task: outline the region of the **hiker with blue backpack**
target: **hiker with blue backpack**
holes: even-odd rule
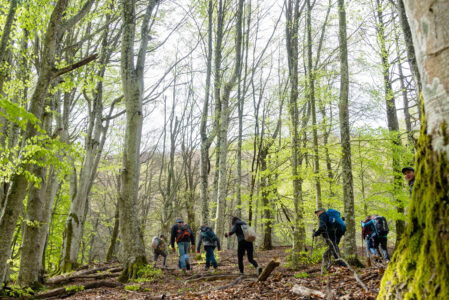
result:
[[[387,245],[387,236],[389,232],[389,229],[387,221],[385,217],[376,215],[373,215],[372,219],[367,222],[362,222],[362,227],[364,228],[366,227],[371,229],[372,233],[370,236],[374,243],[374,249],[375,253],[383,257],[384,261],[388,263],[390,259],[388,252]],[[379,247],[380,245],[381,255],[379,253]]]
[[[316,216],[319,218],[319,228],[314,232],[313,237],[317,237],[322,235],[328,244],[328,248],[323,255],[324,263],[324,268],[329,269],[331,265],[331,255],[333,255],[335,259],[339,259],[340,257],[339,245],[341,238],[344,234],[346,230],[346,226],[340,214],[337,210],[332,209],[328,209],[327,212],[324,208],[320,208],[315,211]],[[346,266],[344,262],[338,260],[338,265]]]
[[[215,270],[218,268],[218,265],[215,258],[214,251],[217,246],[219,252],[221,249],[220,242],[218,238],[211,228],[206,225],[201,225],[200,232],[198,237],[197,248],[197,253],[200,253],[200,249],[202,244],[204,244],[204,249],[206,253],[206,261],[205,270],[209,270],[211,264]]]
[[[249,263],[250,262],[257,270],[259,276],[262,272],[262,269],[254,259],[253,257],[254,253],[254,248],[253,243],[256,237],[254,229],[243,221],[237,217],[232,217],[232,227],[231,231],[225,234],[226,238],[236,233],[238,240],[238,263],[239,269],[241,274],[244,274],[244,270],[243,257],[246,251]]]

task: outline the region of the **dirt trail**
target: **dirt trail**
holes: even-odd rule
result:
[[[163,277],[155,281],[140,283],[140,289],[136,291],[127,290],[124,285],[111,287],[118,282],[115,273],[110,273],[100,280],[110,282],[109,287],[100,287],[78,292],[63,299],[322,299],[317,296],[304,297],[293,294],[291,290],[294,285],[299,285],[326,293],[333,291],[337,299],[375,299],[377,293],[380,280],[384,270],[382,265],[356,270],[363,282],[368,287],[369,291],[364,291],[356,281],[353,275],[349,270],[341,268],[332,268],[328,275],[321,276],[320,265],[307,266],[297,271],[286,268],[285,260],[287,247],[278,247],[273,250],[267,251],[256,251],[255,256],[256,261],[263,266],[267,265],[270,260],[277,257],[281,259],[281,264],[271,275],[266,282],[255,282],[256,269],[245,260],[245,270],[246,278],[238,278],[238,272],[236,250],[224,250],[219,253],[220,266],[217,272],[213,273],[213,269],[206,271],[204,263],[193,261],[194,254],[190,254],[193,270],[190,274],[182,275],[176,269],[177,259],[175,255],[170,254],[167,261],[169,269],[164,271]],[[101,279],[90,278],[86,276],[65,285],[75,286],[88,285]],[[212,275],[235,274],[222,279],[210,281],[194,279],[200,276],[210,276]],[[126,285],[138,285],[138,283],[130,283]],[[161,257],[158,266],[162,263]]]

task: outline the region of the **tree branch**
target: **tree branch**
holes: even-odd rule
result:
[[[66,67],[59,69],[55,69],[52,76],[52,79],[54,79],[64,74],[72,71],[83,66],[96,59],[97,59],[98,55],[97,53],[94,54],[76,63]]]

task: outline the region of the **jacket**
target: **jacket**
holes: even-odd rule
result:
[[[326,236],[332,239],[336,236],[337,229],[336,224],[337,223],[331,223],[327,214],[326,213],[322,213],[319,217],[319,228],[315,231],[314,236],[315,237],[321,235]]]
[[[362,221],[362,239],[366,239],[366,237],[371,235],[374,231],[374,229],[370,226],[364,226],[364,224],[365,224],[372,220],[372,219],[367,217],[363,223]]]
[[[237,234],[238,242],[245,241],[245,239],[241,225],[246,225],[246,223],[245,222],[241,220],[237,220],[233,226],[230,232],[229,231],[229,236],[233,235],[235,232],[236,236]]]
[[[414,178],[408,182],[409,187],[410,191],[410,195],[412,195],[413,188],[415,180],[415,178]]]
[[[204,227],[206,228],[201,228],[201,230],[198,236],[197,248],[197,252],[199,252],[202,244],[204,244],[204,247],[210,246],[214,247],[218,247],[218,250],[221,250],[221,247],[220,242],[218,238],[214,241],[212,241],[203,235],[202,233],[212,229],[208,227]]]
[[[191,242],[193,246],[194,244],[195,246],[195,241],[193,233],[189,225],[187,224],[183,224],[188,227],[188,231],[190,235],[191,236],[186,236],[179,240],[177,243],[182,242]],[[172,227],[171,231],[171,235],[170,242],[172,248],[174,248],[174,244],[176,239],[177,233],[179,226],[180,225],[176,224]]]

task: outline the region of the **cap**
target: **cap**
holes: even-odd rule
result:
[[[410,171],[414,172],[414,169],[411,167],[404,167],[402,170],[402,172],[404,175],[406,171]]]
[[[320,211],[325,211],[325,209],[323,208],[319,208],[315,210],[315,214],[316,213]]]
[[[177,218],[176,221],[176,223],[183,223],[184,222],[182,218]]]

